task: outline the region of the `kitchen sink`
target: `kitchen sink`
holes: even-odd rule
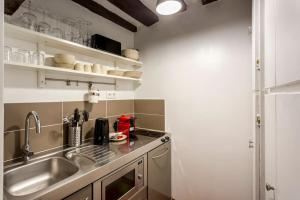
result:
[[[4,173],[4,186],[5,190],[13,196],[21,196],[31,194],[35,192],[39,191],[59,182],[71,176],[76,173],[80,169],[69,161],[64,158],[58,157],[53,157],[45,160],[39,161],[10,170]]]

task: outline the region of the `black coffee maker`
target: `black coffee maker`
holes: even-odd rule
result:
[[[109,142],[109,124],[108,119],[104,118],[99,118],[95,121],[94,138],[94,143],[95,145],[99,145],[108,144]]]

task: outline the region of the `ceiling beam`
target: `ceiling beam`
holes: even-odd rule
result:
[[[5,0],[5,14],[10,15],[14,15],[12,14],[16,12],[16,11],[21,5],[25,0]]]
[[[150,26],[159,21],[159,20],[158,16],[147,7],[139,0],[107,0],[111,3],[129,15],[146,26]]]
[[[214,2],[215,1],[219,1],[217,0],[202,0],[202,4],[204,5]]]
[[[133,32],[137,32],[137,27],[119,16],[112,12],[96,2],[92,0],[71,0],[74,2],[101,16],[123,27],[124,28]]]

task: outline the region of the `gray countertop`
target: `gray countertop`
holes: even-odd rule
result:
[[[127,140],[122,143],[110,143],[107,145],[102,145],[101,148],[111,152],[111,155],[105,159],[101,159],[98,155],[98,160],[90,164],[83,165],[79,163],[75,163],[79,167],[79,171],[75,174],[51,186],[37,192],[23,196],[12,196],[4,189],[4,199],[11,200],[21,200],[43,199],[47,200],[52,199],[61,199],[79,190],[85,186],[92,183],[128,163],[150,151],[163,143],[161,139],[166,136],[171,136],[167,133],[159,133],[152,137],[154,132],[140,131],[141,134],[137,134],[137,140]],[[76,148],[66,148],[38,155],[31,160],[30,163],[35,162],[52,157],[63,157],[70,152],[76,152]],[[23,163],[17,163],[5,167],[5,172],[26,165]],[[91,143],[85,143],[81,149],[90,148]]]

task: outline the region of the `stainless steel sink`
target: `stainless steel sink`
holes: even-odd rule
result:
[[[39,161],[23,166],[8,171],[4,173],[4,186],[5,190],[13,196],[21,196],[30,194],[39,191],[67,178],[71,176],[76,173],[80,169],[69,161],[64,158],[58,157],[53,157],[45,160]]]

